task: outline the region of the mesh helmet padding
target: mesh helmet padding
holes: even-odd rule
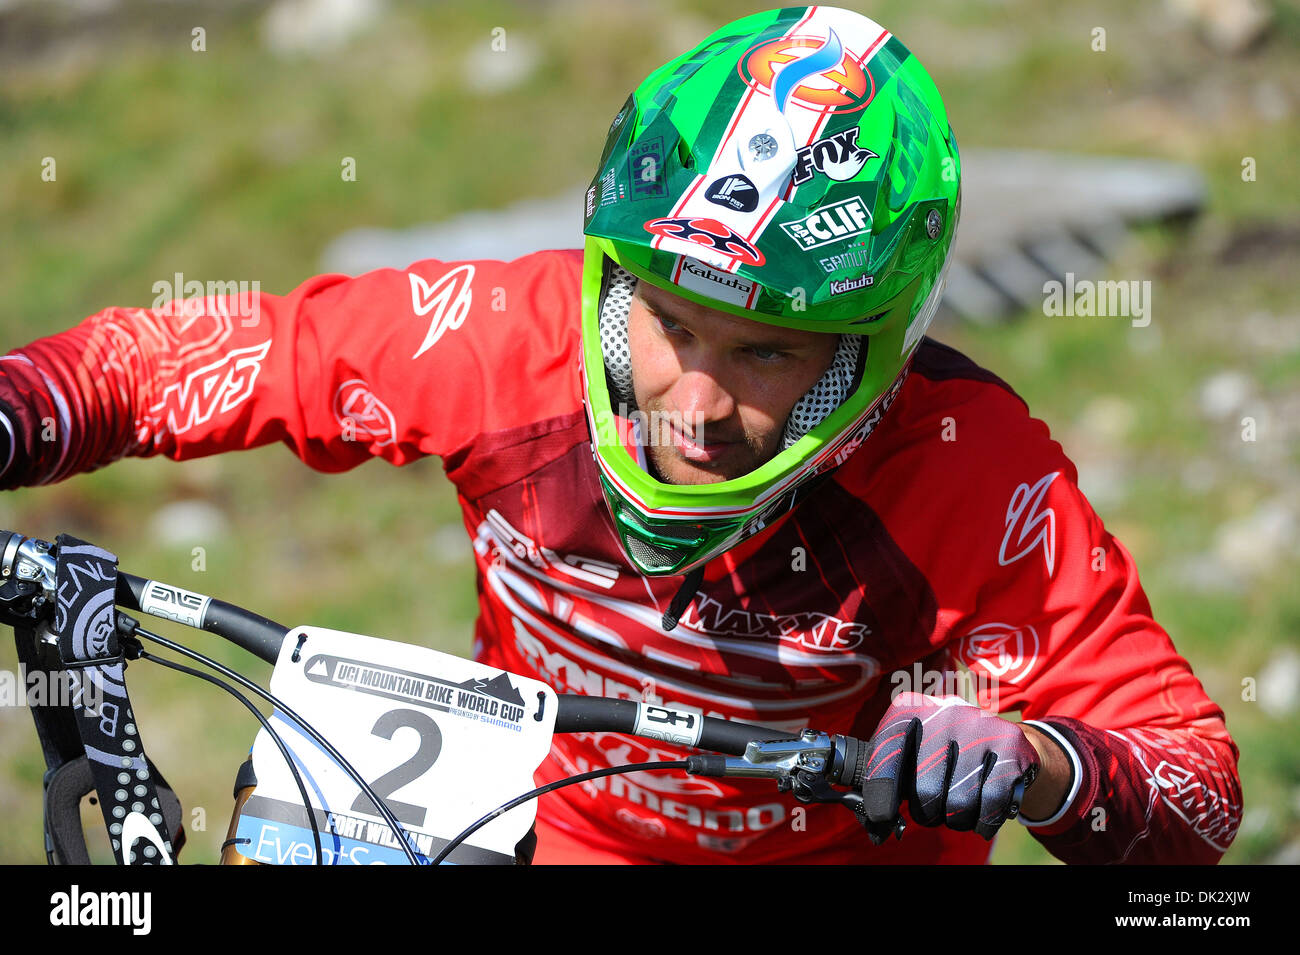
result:
[[[628,336],[628,319],[638,280],[618,265],[607,262],[608,273],[604,298],[600,308],[600,335],[605,371],[613,391],[629,409],[635,408]],[[785,425],[782,448],[788,448],[823,421],[850,395],[858,383],[862,335],[842,334],[831,365],[816,383],[796,403]]]

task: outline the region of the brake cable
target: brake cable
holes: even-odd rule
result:
[[[141,648],[137,658],[155,663],[199,678],[221,688],[236,698],[256,717],[273,740],[284,758],[298,788],[310,822],[316,854],[316,865],[323,865],[323,853],[318,825],[314,813],[311,808],[308,794],[300,772],[287,747],[278,733],[271,727],[270,722],[252,703],[249,699],[232,686],[210,675],[186,666],[149,653]]]
[[[133,625],[132,632],[212,668],[269,702],[283,715],[288,717],[316,742],[361,789],[377,808],[381,816],[392,830],[411,865],[421,864],[410,844],[411,838],[383,799],[378,796],[364,779],[325,737],[280,699],[235,671],[205,656],[166,638],[143,629],[135,619],[119,613],[119,619],[125,617]],[[315,821],[310,804],[304,807]]]
[[[642,771],[664,771],[687,768],[687,760],[678,760],[624,765],[594,770],[544,785],[511,800],[476,821],[447,843],[439,853],[430,863],[437,866],[459,845],[468,837],[494,819],[532,799],[567,786],[607,776]]]

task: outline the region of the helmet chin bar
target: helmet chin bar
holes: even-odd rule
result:
[[[611,392],[630,410],[637,409],[633,386],[628,335],[628,319],[638,280],[623,268],[607,258],[605,262],[605,278],[599,310],[599,327],[604,368]],[[863,335],[841,334],[835,356],[824,374],[796,403],[785,424],[781,449],[787,449],[822,422],[852,394],[860,382],[864,363]]]

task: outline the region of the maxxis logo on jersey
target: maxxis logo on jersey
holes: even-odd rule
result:
[[[393,412],[379,399],[374,395],[365,381],[359,378],[346,381],[336,390],[333,405],[334,415],[344,432],[345,439],[363,437],[371,439],[376,446],[383,447],[394,442],[397,429]]]
[[[411,289],[413,311],[416,316],[432,315],[424,340],[412,356],[414,360],[435,345],[447,331],[461,327],[472,305],[472,283],[475,273],[475,265],[465,264],[448,271],[432,284],[414,272],[408,273]]]
[[[875,96],[875,83],[871,73],[860,64],[863,55],[845,49],[836,64],[809,74],[789,94],[789,99],[809,109],[831,113],[844,113],[862,110]],[[760,43],[746,53],[738,65],[738,72],[747,85],[771,94],[781,68],[793,61],[808,58],[827,47],[829,41],[825,38],[805,36],[787,36]]]

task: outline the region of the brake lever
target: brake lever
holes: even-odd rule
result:
[[[837,741],[827,734],[805,729],[796,740],[755,741],[748,743],[744,757],[688,756],[688,772],[696,775],[735,776],[772,779],[780,792],[789,792],[801,803],[841,804],[852,810],[876,845],[882,844],[891,833],[900,840],[906,825],[900,816],[888,823],[871,823],[865,817],[863,795],[854,789],[842,790],[833,788],[828,779],[843,753],[837,753]]]

